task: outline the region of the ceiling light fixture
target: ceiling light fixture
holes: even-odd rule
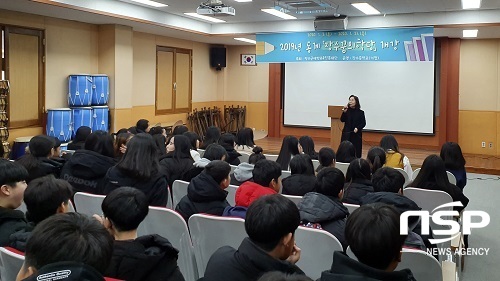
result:
[[[362,12],[367,15],[375,15],[380,14],[380,12],[368,3],[352,3],[351,5]]]
[[[184,13],[185,15],[197,18],[208,21],[216,23],[221,23],[226,22],[226,21],[211,17],[207,16],[200,15],[196,13]]]
[[[235,2],[252,2],[252,0],[235,0]]]
[[[277,10],[273,8],[268,8],[270,9],[261,9],[261,11],[262,11],[269,14],[279,17],[283,19],[297,19],[296,17],[292,16],[281,11]]]
[[[476,9],[480,8],[481,4],[481,0],[462,0],[462,8],[465,9]]]
[[[254,44],[256,44],[256,41],[251,39],[245,38],[233,38],[236,40],[249,43]]]
[[[156,8],[167,7],[168,5],[161,3],[149,0],[131,0],[131,1],[146,5],[156,7]]]
[[[476,38],[478,33],[478,29],[473,29],[475,30],[463,30],[463,38]]]

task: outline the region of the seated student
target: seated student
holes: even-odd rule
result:
[[[220,136],[218,143],[225,148],[228,155],[227,159],[226,157],[226,162],[227,162],[231,165],[232,165],[236,166],[240,164],[240,161],[238,157],[242,155],[236,151],[235,148],[235,136],[229,133],[226,133]]]
[[[263,152],[262,148],[258,146],[254,146],[253,152],[249,157],[248,163],[244,162],[240,163],[236,168],[232,174],[230,175],[231,179],[231,185],[239,186],[245,182],[251,180],[253,176],[252,177],[252,172],[254,168],[255,163],[266,158],[262,153]]]
[[[239,130],[236,135],[235,150],[239,152],[245,152],[249,153],[253,152],[253,150],[255,146],[253,130],[250,128],[246,127]]]
[[[51,157],[49,158],[52,160],[58,162],[63,165],[65,164],[67,160],[66,159],[62,157],[61,148],[61,142],[58,138],[54,137],[53,136],[54,144],[54,149]],[[69,154],[67,157],[69,158]]]
[[[332,149],[328,147],[325,147],[321,148],[318,154],[318,159],[320,163],[320,164],[316,170],[319,173],[320,170],[327,167],[335,167],[336,159],[336,155],[333,149]]]
[[[52,175],[48,175],[34,180],[29,184],[24,193],[24,200],[27,209],[26,216],[28,223],[25,228],[10,235],[10,246],[20,251],[24,252],[26,247],[26,243],[31,236],[33,230],[37,224],[49,217],[58,213],[66,213],[69,208],[69,201],[73,194],[69,183],[61,179],[57,179]]]
[[[292,158],[300,154],[298,147],[299,143],[297,138],[289,135],[284,137],[282,143],[278,157],[276,160],[277,163],[280,164],[282,170],[287,171],[291,168],[289,166]]]
[[[444,162],[446,170],[452,173],[455,177],[456,181],[456,185],[463,191],[464,188],[467,182],[467,178],[465,166],[466,162],[461,149],[458,143],[452,142],[447,142],[443,144],[440,152],[440,156]]]
[[[337,162],[346,163],[350,163],[357,158],[356,155],[356,151],[354,145],[349,141],[342,141],[339,146],[337,150],[336,156],[336,160]]]
[[[366,195],[366,194],[374,191],[371,181],[371,169],[368,161],[361,158],[357,158],[351,162],[348,168],[346,175],[346,182],[344,186],[344,194],[342,202],[352,204],[360,205],[360,198]]]
[[[403,188],[405,180],[402,174],[398,171],[389,167],[384,167],[377,170],[372,177],[372,183],[375,192],[367,194],[360,199],[360,205],[364,205],[379,202],[394,206],[401,213],[407,211],[417,211],[422,209],[417,204],[407,197],[403,196]],[[426,245],[430,246],[430,242],[424,240],[430,237],[421,237],[416,233],[421,233],[419,224],[417,229],[410,232],[404,244],[405,248],[411,248],[426,251]],[[409,225],[416,227],[419,219],[418,217],[410,217]]]
[[[200,144],[200,138],[198,134],[194,132],[187,131],[182,134],[188,138],[191,145],[190,149],[190,153],[192,158],[195,162],[201,159],[201,157],[198,151],[196,150],[199,148]]]
[[[245,229],[248,235],[242,242],[237,250],[229,246],[220,247],[211,257],[208,262],[203,281],[255,281],[267,272],[278,271],[289,274],[305,274],[295,265],[300,259],[300,249],[295,244],[294,234],[300,223],[300,216],[296,204],[279,194],[275,194],[262,197],[253,202],[248,210],[245,222]]]
[[[58,273],[57,280],[68,281],[73,280],[104,281],[102,275],[108,266],[113,250],[113,239],[106,230],[97,220],[78,213],[55,214],[40,223],[35,229],[26,246],[25,260],[15,281],[22,281],[56,280],[57,279],[45,279],[50,275]]]
[[[84,149],[84,145],[87,138],[90,134],[91,134],[92,130],[90,127],[84,126],[80,126],[77,130],[74,138],[68,145],[68,150],[75,150]]]
[[[136,134],[141,133],[149,133],[150,126],[149,125],[149,121],[145,119],[141,119],[137,121],[136,126]]]
[[[167,181],[165,176],[159,170],[158,156],[156,146],[152,138],[149,134],[141,133],[134,136],[129,142],[125,154],[119,163],[108,170],[104,180],[105,184],[104,189],[104,195],[119,187],[124,186],[134,187],[144,192],[148,198],[149,205],[156,206],[165,207],[168,200]]]
[[[304,195],[298,206],[301,218],[301,223],[306,226],[323,229],[334,235],[341,243],[346,250],[347,244],[344,235],[344,230],[346,219],[349,214],[348,209],[342,204],[341,199],[343,195],[343,188],[345,179],[342,171],[336,168],[329,167],[321,170],[317,177],[315,192],[310,192]]]
[[[366,160],[368,161],[371,167],[371,171],[372,175],[376,171],[384,166],[386,162],[386,155],[385,150],[384,150],[380,147],[373,147],[369,149]]]
[[[203,142],[201,146],[200,145],[200,149],[205,149],[211,144],[217,144],[221,135],[221,131],[218,127],[212,126],[211,126],[207,128]]]
[[[124,154],[125,154],[129,140],[135,135],[131,133],[121,133],[116,135],[116,137],[114,141],[114,156],[115,160],[120,161]]]
[[[191,145],[189,139],[185,136],[181,135],[171,136],[169,143],[168,143],[166,148],[167,154],[159,160],[160,167],[160,171],[166,176],[167,180],[169,186],[172,187],[174,181],[182,179],[184,173],[188,172],[192,167],[194,162],[191,156],[190,151]]]
[[[318,154],[315,150],[315,147],[313,139],[309,136],[303,136],[299,138],[299,142],[298,147],[300,153],[308,155],[311,159],[318,160]]]
[[[380,143],[380,147],[386,151],[386,166],[396,168],[402,168],[407,173],[409,178],[411,179],[413,175],[413,171],[409,160],[407,156],[400,152],[398,143],[396,139],[393,135],[386,135],[381,139]]]
[[[85,192],[95,194],[104,194],[104,187],[105,183],[104,178],[108,170],[116,164],[116,160],[114,158],[114,149],[112,136],[103,131],[98,130],[90,134],[85,143],[84,149],[76,151],[67,162],[62,169],[61,174],[61,178],[69,182],[73,187],[73,192]]]
[[[187,181],[191,181],[194,177],[198,176],[211,161],[216,160],[220,160],[224,161],[227,156],[226,150],[221,146],[217,144],[212,144],[207,147],[203,156],[200,160],[194,162],[192,168],[184,173],[181,180]]]
[[[188,186],[187,195],[182,198],[176,207],[175,210],[181,214],[187,222],[191,215],[199,213],[204,213],[222,216],[224,210],[229,204],[226,199],[228,192],[224,190],[229,186],[230,178],[229,180],[230,166],[226,162],[219,160],[214,160],[207,165],[202,173],[192,179]]]
[[[183,135],[184,133],[189,131],[188,127],[184,125],[179,125],[175,127],[174,126],[172,133],[173,136],[179,135]]]
[[[281,178],[282,170],[278,163],[273,161],[264,159],[259,161],[256,163],[252,172],[253,181],[244,182],[237,190],[235,196],[235,207],[228,206],[224,211],[224,216],[241,217],[245,220],[247,208],[256,200],[264,195],[277,194],[281,188]]]
[[[308,155],[303,154],[299,154],[291,159],[290,164],[291,175],[282,181],[283,187],[282,193],[289,195],[302,196],[309,192],[314,191],[316,180],[313,163]]]
[[[398,271],[394,271],[401,260],[401,250],[406,237],[405,235],[400,235],[400,214],[394,207],[381,203],[376,203],[362,206],[354,211],[348,218],[345,228],[345,234],[347,242],[355,255],[359,261],[350,258],[343,253],[338,251],[334,252],[333,260],[331,269],[322,273],[320,281],[355,280],[375,280],[408,281],[416,281],[409,269],[405,269]]]
[[[29,143],[29,149],[30,153],[23,156],[15,161],[19,164],[25,167],[28,172],[29,176],[26,180],[27,183],[34,179],[45,176],[45,175],[52,174],[56,177],[60,177],[60,172],[63,165],[56,161],[49,159],[53,155],[54,145],[55,142],[53,137],[43,135],[39,135],[32,138]]]
[[[121,187],[108,194],[102,203],[103,218],[96,215],[93,217],[101,221],[115,239],[113,254],[110,264],[105,272],[105,276],[131,281],[165,280],[172,281],[185,281],[177,265],[178,252],[165,237],[154,235],[137,236],[137,228],[147,215],[149,210],[147,198],[143,192],[134,188],[128,187]]]
[[[0,159],[0,246],[9,246],[9,238],[11,234],[24,229],[27,223],[23,212],[16,209],[22,204],[24,192],[27,186],[25,181],[28,177],[28,173],[24,167],[16,163],[4,159]]]

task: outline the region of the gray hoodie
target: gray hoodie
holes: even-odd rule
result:
[[[202,158],[198,160],[193,163],[193,167],[194,166],[198,168],[205,168],[205,166],[206,166],[212,161],[205,158]]]
[[[252,172],[253,172],[254,166],[255,165],[251,164],[245,162],[241,162],[234,171],[234,177],[237,181],[242,182],[246,181],[252,178],[253,176]]]

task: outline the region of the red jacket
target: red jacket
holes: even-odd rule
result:
[[[259,198],[265,195],[275,194],[278,193],[271,188],[262,186],[254,182],[248,181],[242,184],[236,191],[235,200],[236,206],[247,207],[254,201]]]

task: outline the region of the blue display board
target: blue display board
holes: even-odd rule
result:
[[[331,61],[434,61],[434,39],[432,26],[423,28],[399,28],[329,31],[324,31],[289,33],[261,34],[256,35],[257,42],[256,51],[258,63],[269,62],[267,63]]]

